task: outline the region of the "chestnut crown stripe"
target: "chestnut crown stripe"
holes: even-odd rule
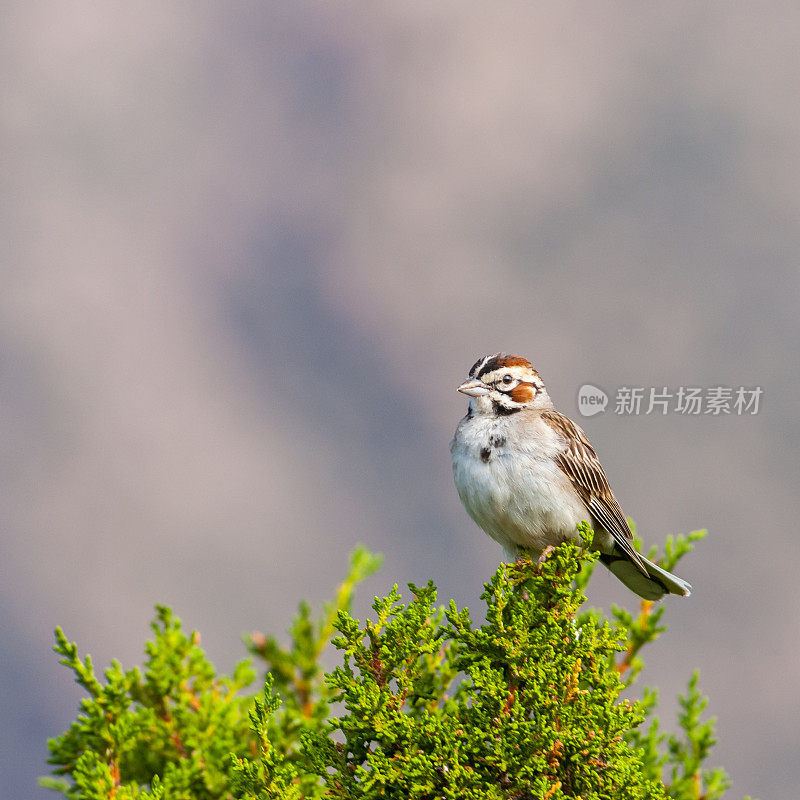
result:
[[[484,357],[476,361],[469,373],[470,377],[480,378],[485,375],[500,369],[512,367],[524,367],[532,370],[532,365],[527,359],[518,356],[500,353],[493,355]]]

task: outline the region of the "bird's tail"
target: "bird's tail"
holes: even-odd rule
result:
[[[647,577],[643,574],[639,567],[626,556],[601,554],[600,559],[609,570],[632,591],[641,597],[648,600],[658,600],[666,594],[674,594],[682,596],[690,596],[692,588],[687,582],[654,564],[639,554],[639,558],[647,571]]]

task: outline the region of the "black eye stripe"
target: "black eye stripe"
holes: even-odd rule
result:
[[[513,380],[507,383],[502,379],[497,379],[494,384],[497,389],[502,392],[507,393],[513,390],[516,386],[520,385],[521,381],[517,380]]]
[[[530,386],[538,392],[540,388],[536,383],[519,379],[514,379],[511,384],[505,384],[501,381],[496,381],[495,386],[499,391],[508,392],[512,391],[520,386]]]

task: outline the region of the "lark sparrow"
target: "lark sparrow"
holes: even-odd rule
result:
[[[507,559],[514,560],[522,550],[540,554],[548,547],[567,541],[582,543],[576,526],[586,519],[594,530],[593,548],[599,550],[602,563],[634,593],[651,601],[669,593],[688,596],[692,586],[642,557],[633,547],[632,534],[624,514],[613,493],[596,454],[581,428],[554,408],[542,381],[527,359],[500,353],[477,360],[458,390],[470,397],[468,413],[460,422],[450,445],[456,489],[469,515],[486,533],[502,545]]]

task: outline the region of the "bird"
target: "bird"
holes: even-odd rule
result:
[[[556,410],[539,375],[528,360],[520,356],[497,353],[477,360],[457,390],[469,397],[468,412],[458,424],[450,445],[455,486],[467,513],[481,529],[502,546],[507,561],[511,562],[529,553],[538,557],[566,541],[584,545],[577,525],[586,520],[594,531],[591,547],[599,552],[599,560],[629,589],[645,600],[658,600],[667,594],[688,596],[692,589],[689,583],[654,564],[634,548],[632,531],[595,451],[581,427]]]

